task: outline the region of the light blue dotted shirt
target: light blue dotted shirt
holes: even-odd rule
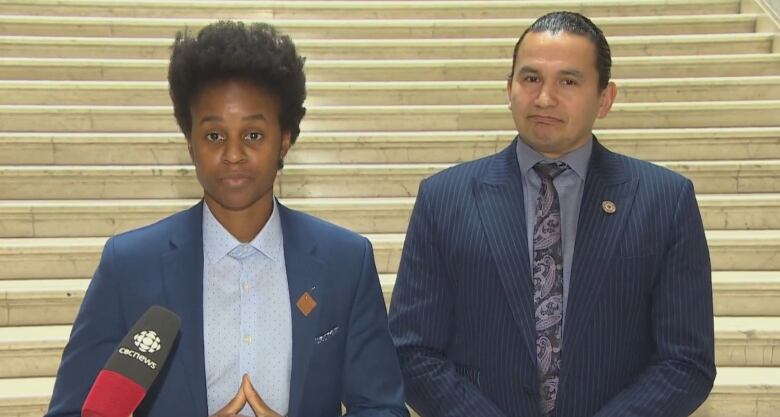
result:
[[[221,225],[209,209],[207,204],[203,204],[203,245],[204,261],[203,276],[204,348],[208,409],[210,416],[226,405],[237,394],[243,373],[248,373],[255,388],[267,404],[281,416],[288,413],[292,357],[292,333],[291,310],[283,246],[283,237],[277,204],[274,199],[273,212],[265,226],[249,244],[242,244]],[[248,404],[239,414],[254,416]]]

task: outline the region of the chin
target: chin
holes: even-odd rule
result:
[[[211,200],[225,210],[236,211],[242,211],[250,208],[258,204],[263,198],[264,194],[247,196],[223,195],[209,193],[209,199]]]
[[[549,149],[555,141],[555,139],[542,136],[535,135],[525,141],[528,145],[535,149],[545,151]]]

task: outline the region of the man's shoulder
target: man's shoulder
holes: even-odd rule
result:
[[[447,189],[466,189],[474,179],[483,177],[492,163],[498,159],[503,158],[504,151],[498,153],[492,154],[475,160],[459,163],[451,167],[445,169],[427,178],[423,182],[428,190]]]
[[[611,152],[612,160],[619,165],[621,171],[628,173],[632,177],[640,180],[640,187],[651,185],[670,185],[680,187],[689,180],[685,176],[668,168],[649,161],[640,159],[619,153]]]

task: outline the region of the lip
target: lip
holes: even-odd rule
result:
[[[528,118],[533,121],[540,123],[549,124],[559,124],[564,122],[560,119],[553,117],[549,116],[537,115],[532,115],[528,117]]]
[[[228,174],[218,177],[219,181],[229,186],[240,186],[245,184],[251,181],[253,177],[251,175],[240,173],[236,173],[234,174]]]

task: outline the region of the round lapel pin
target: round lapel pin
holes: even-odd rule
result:
[[[617,208],[615,203],[611,201],[607,200],[606,200],[602,202],[602,209],[605,213],[609,214],[613,214],[616,212]]]

